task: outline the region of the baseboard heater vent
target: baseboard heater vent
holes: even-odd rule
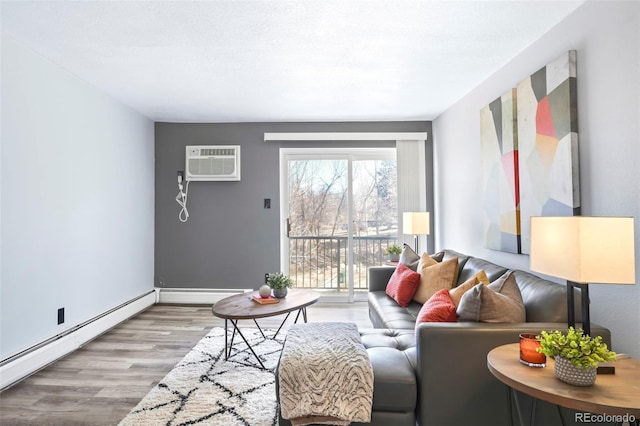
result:
[[[152,290],[89,320],[75,326],[61,333],[7,358],[0,362],[0,391],[43,368],[78,348],[131,317],[151,306],[156,302],[156,291]]]
[[[253,291],[252,289],[217,289],[195,288],[155,288],[158,293],[157,303],[176,304],[213,304],[224,298],[237,294],[245,293]]]

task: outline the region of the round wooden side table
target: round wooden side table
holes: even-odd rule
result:
[[[487,367],[493,375],[513,391],[518,391],[537,399],[543,400],[556,405],[587,413],[607,415],[613,418],[626,415],[637,424],[640,419],[640,361],[621,355],[618,360],[612,363],[615,367],[615,374],[598,375],[594,385],[587,387],[572,386],[561,381],[554,376],[554,362],[553,358],[547,358],[547,366],[543,368],[534,368],[523,365],[519,361],[519,343],[498,346],[490,351],[487,357]],[[515,398],[520,423],[524,423]],[[534,419],[535,411],[534,405],[530,421]]]

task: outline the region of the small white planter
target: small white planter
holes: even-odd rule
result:
[[[597,370],[596,367],[582,368],[575,367],[568,359],[557,356],[555,358],[555,364],[554,371],[557,378],[566,383],[577,386],[590,386],[595,383]]]

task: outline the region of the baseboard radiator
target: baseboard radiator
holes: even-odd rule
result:
[[[10,357],[2,361],[0,365],[0,390],[1,390],[36,372],[73,351],[131,317],[155,304],[157,297],[156,290],[149,292],[131,300],[96,317],[82,323],[64,332]]]
[[[253,291],[252,289],[217,289],[195,288],[160,288],[156,287],[156,291],[158,295],[157,303],[176,304],[207,304],[211,305],[226,297],[242,293],[247,293]]]
[[[155,289],[87,321],[35,345],[0,362],[0,391],[10,386],[72,352],[107,331],[156,303],[177,304],[207,304],[211,305],[224,298],[236,294],[245,293],[253,291],[252,289],[205,289],[183,288],[155,288]]]

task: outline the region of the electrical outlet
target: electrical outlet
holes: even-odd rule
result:
[[[269,198],[265,198],[264,201],[264,209],[270,209],[271,207],[271,199]]]
[[[268,283],[269,273],[265,273],[265,284]]]
[[[57,312],[57,324],[59,325],[65,322],[65,308],[63,307],[64,308],[59,308]]]

